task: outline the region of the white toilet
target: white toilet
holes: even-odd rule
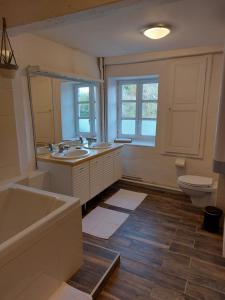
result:
[[[197,176],[191,175],[183,175],[178,177],[178,184],[185,194],[189,195],[191,199],[193,205],[200,207],[204,207],[210,205],[214,205],[214,199],[215,193],[217,189],[217,183],[212,181],[214,180],[213,179],[208,177]]]

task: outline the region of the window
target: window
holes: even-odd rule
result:
[[[61,109],[62,131],[62,140],[70,139],[81,136],[87,137],[90,136],[96,136],[96,92],[96,85],[92,84],[68,83],[63,83],[61,87]]]
[[[118,137],[131,137],[137,140],[144,140],[154,142],[156,134],[157,112],[158,89],[159,83],[158,76],[155,76],[149,79],[144,79],[130,80],[118,81],[118,119]]]
[[[94,85],[75,85],[75,108],[76,130],[76,135],[78,136],[82,135],[83,136],[95,136],[96,134],[96,86]]]

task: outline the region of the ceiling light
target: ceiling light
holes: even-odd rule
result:
[[[144,28],[143,34],[147,37],[151,39],[160,39],[166,36],[170,33],[171,30],[166,26],[160,25],[154,25],[149,27],[145,29]]]

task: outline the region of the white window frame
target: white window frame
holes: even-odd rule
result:
[[[142,85],[146,83],[158,83],[159,85],[159,75],[155,75],[151,77],[153,78],[141,79],[134,79],[118,80],[117,83],[117,137],[120,138],[131,138],[135,140],[136,141],[140,140],[141,141],[148,141],[154,143],[155,143],[155,139],[157,134],[157,126],[156,127],[156,133],[154,136],[148,135],[141,135],[141,121],[144,120],[155,120],[157,125],[157,115],[156,118],[143,118],[142,115],[142,104],[145,103],[156,103],[158,109],[158,99],[156,100],[141,100],[143,99],[142,92]],[[122,100],[122,85],[125,84],[136,84],[137,88],[136,89],[136,100]],[[134,118],[126,118],[122,117],[122,104],[123,102],[128,103],[135,102],[136,104],[136,117]],[[135,120],[135,133],[134,135],[130,134],[122,134],[122,120]]]
[[[97,106],[97,98],[96,100],[97,94],[97,87],[95,84],[89,83],[83,83],[81,84],[75,84],[74,87],[74,100],[75,106],[74,104],[75,112],[75,132],[77,137],[81,136],[86,137],[95,137],[96,135],[96,120],[97,114],[96,110]],[[81,87],[89,87],[89,101],[83,101],[79,102],[78,99],[78,89]],[[79,130],[79,120],[82,119],[89,119],[90,127],[90,132],[83,132]],[[79,117],[79,104],[89,104],[89,117]],[[95,98],[95,94],[94,89],[96,89],[96,96]]]

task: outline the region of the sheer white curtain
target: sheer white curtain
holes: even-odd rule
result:
[[[225,51],[224,49],[223,69],[221,92],[219,109],[217,125],[216,139],[215,144],[214,163],[213,168],[215,173],[225,174]]]

